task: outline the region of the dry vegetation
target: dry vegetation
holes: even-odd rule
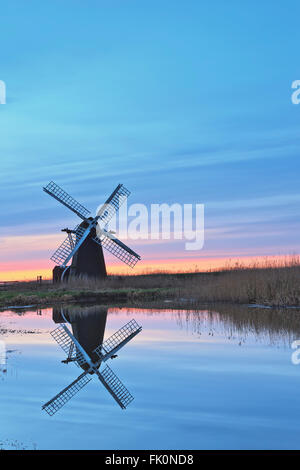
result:
[[[277,306],[300,306],[300,261],[298,257],[290,257],[280,261],[271,261],[267,260],[263,263],[254,263],[250,265],[237,264],[231,268],[219,272],[214,275],[210,274],[198,280],[195,277],[182,293],[182,295],[194,297],[198,300],[219,302],[250,303],[254,303]]]
[[[110,277],[105,281],[100,282],[81,281],[79,286],[92,289],[102,288],[109,289],[140,289],[145,290],[152,289],[162,289],[167,298],[191,300],[193,302],[227,302],[248,304],[255,303],[278,306],[300,306],[300,258],[295,256],[275,261],[267,259],[262,263],[254,263],[250,265],[236,264],[232,266],[228,265],[223,269],[216,272],[204,273],[176,274],[163,274],[120,277]],[[77,280],[68,285],[76,286]]]
[[[222,270],[206,273],[153,274],[133,276],[109,276],[105,281],[94,281],[82,279],[73,280],[63,285],[44,284],[40,287],[33,283],[20,283],[11,288],[1,289],[0,294],[0,305],[8,305],[7,301],[12,302],[16,305],[60,301],[83,300],[110,301],[147,301],[168,299],[175,301],[179,301],[183,299],[192,303],[225,302],[244,304],[254,303],[275,306],[300,306],[300,261],[299,257],[289,257],[279,261],[272,261],[267,259],[262,263],[254,263],[250,265],[236,264],[232,266],[228,265]]]

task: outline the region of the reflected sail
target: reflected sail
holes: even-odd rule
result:
[[[85,371],[68,386],[43,405],[42,409],[44,409],[51,417],[68,402],[75,395],[84,387],[88,384],[91,379],[91,375],[95,374],[114,399],[119,406],[124,409],[132,402],[133,397],[125,386],[108,365],[101,366],[110,358],[143,329],[133,320],[130,321],[104,342],[104,338],[107,316],[107,307],[78,307],[53,309],[53,320],[60,325],[51,332],[52,337],[59,345],[67,356],[62,362],[67,363],[74,362]]]

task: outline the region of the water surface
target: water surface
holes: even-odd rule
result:
[[[49,334],[55,327],[52,308],[26,311],[12,310],[0,313],[0,339],[6,343],[6,364],[0,365],[0,448],[79,449],[299,449],[299,407],[300,367],[291,362],[291,342],[300,338],[300,313],[220,307],[219,312],[122,308],[108,308],[105,339],[134,317],[144,330],[120,351],[117,358],[108,362],[110,366],[134,396],[134,400],[126,410],[121,410],[96,377],[56,414],[52,418],[40,409],[42,405],[75,379],[81,372],[75,364],[63,364],[64,354]]]

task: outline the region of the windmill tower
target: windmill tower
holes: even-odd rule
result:
[[[51,260],[55,262],[57,266],[53,269],[53,282],[59,282],[69,277],[105,278],[106,274],[105,262],[102,248],[104,248],[126,264],[133,268],[137,262],[141,259],[140,256],[115,237],[111,232],[107,231],[105,227],[128,197],[131,193],[120,183],[100,209],[95,217],[90,217],[90,211],[78,202],[55,183],[52,181],[42,189],[81,218],[82,222],[73,229],[66,228],[61,231],[67,232],[67,237],[51,257]]]
[[[121,381],[106,363],[110,359],[116,358],[116,353],[140,332],[142,329],[135,320],[132,320],[103,342],[106,320],[107,311],[98,312],[98,319],[96,311],[90,311],[86,317],[76,318],[68,313],[68,310],[61,309],[60,314],[56,316],[56,320],[61,322],[59,326],[51,332],[51,335],[63,350],[67,356],[63,363],[75,362],[83,371],[74,381],[41,407],[51,416],[55,414],[61,408],[96,376],[121,408],[124,409],[131,403],[133,397]],[[95,347],[94,341],[97,334],[101,337],[100,343]],[[73,334],[66,324],[71,321]]]
[[[73,335],[93,360],[98,359],[94,352],[98,345],[103,343],[108,311],[108,306],[91,305],[87,306],[71,305],[73,306],[54,307],[52,316],[54,322],[59,324],[64,323],[69,323],[72,329],[71,331]],[[68,363],[71,360],[67,358],[64,362]]]

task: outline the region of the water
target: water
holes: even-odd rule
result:
[[[225,307],[216,312],[121,308],[108,308],[107,313],[105,339],[134,317],[143,327],[142,331],[118,353],[118,358],[109,361],[109,365],[134,396],[134,400],[126,410],[122,410],[96,377],[69,402],[51,418],[40,407],[76,378],[83,371],[74,364],[60,363],[66,356],[49,334],[55,327],[52,308],[26,311],[15,310],[0,313],[0,339],[5,342],[6,360],[0,359],[0,448],[75,449],[299,449],[299,407],[300,367],[291,362],[291,341],[300,338],[300,314]],[[83,318],[88,318],[90,312],[83,307]],[[59,313],[53,313],[57,321]],[[72,308],[67,311],[72,316]]]

